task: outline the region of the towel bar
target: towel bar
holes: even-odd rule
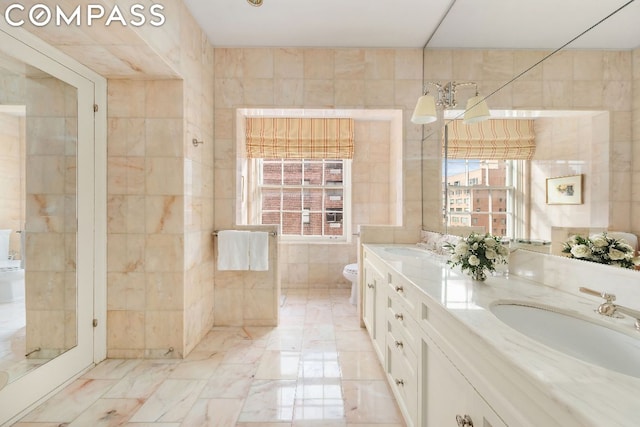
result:
[[[269,235],[272,236],[277,236],[277,232],[271,231],[273,232],[269,232]],[[216,230],[212,232],[213,237],[214,236],[217,236],[219,231],[217,230]],[[258,230],[245,230],[248,231],[260,231]]]

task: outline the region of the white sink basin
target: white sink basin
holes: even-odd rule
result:
[[[632,328],[628,335],[591,321],[556,309],[542,306],[535,306],[525,303],[496,303],[490,309],[495,316],[506,324],[524,334],[554,349],[589,363],[617,372],[635,377],[640,378],[640,334],[633,336],[635,332]]]
[[[408,247],[385,247],[384,250],[390,254],[408,257],[429,257],[429,254],[427,252],[420,249]]]

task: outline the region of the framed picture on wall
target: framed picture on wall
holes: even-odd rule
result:
[[[583,204],[583,198],[582,186],[583,180],[583,174],[578,175],[566,176],[546,179],[546,203],[550,205],[565,204]]]

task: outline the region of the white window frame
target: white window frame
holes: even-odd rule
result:
[[[518,205],[523,202],[523,198],[518,196],[523,193],[522,180],[518,178],[522,175],[522,171],[525,166],[525,161],[521,160],[501,160],[507,162],[506,185],[502,186],[470,185],[462,185],[469,182],[469,163],[480,161],[477,159],[466,159],[466,177],[464,182],[457,181],[451,184],[446,184],[446,189],[451,195],[454,190],[489,190],[489,199],[488,206],[493,206],[491,195],[491,191],[506,191],[506,207],[504,212],[484,211],[477,211],[474,207],[473,212],[451,212],[451,206],[447,207],[448,218],[454,215],[458,217],[465,215],[471,217],[472,214],[484,214],[488,215],[488,220],[489,228],[487,232],[493,234],[493,214],[506,215],[506,237],[513,238],[522,230],[515,229],[523,222],[520,217],[525,211],[524,207]],[[445,161],[453,160],[455,159],[445,159]],[[449,227],[453,223],[449,221]]]
[[[309,185],[303,184],[297,185],[293,185],[281,183],[280,185],[272,184],[263,184],[262,170],[263,159],[251,159],[251,169],[252,171],[249,185],[253,197],[251,209],[254,215],[250,215],[249,223],[255,225],[262,225],[262,189],[299,189],[303,190],[307,189],[322,190],[342,190],[343,197],[342,218],[342,235],[298,235],[284,234],[282,226],[282,217],[281,215],[280,232],[281,240],[296,242],[338,242],[342,243],[350,241],[351,231],[351,159],[305,159],[300,161],[304,163],[307,161],[311,162],[334,163],[337,161],[342,161],[342,185],[326,185],[323,178],[323,185]],[[323,191],[323,205],[322,209],[323,221],[323,234],[326,215],[324,200],[325,191]],[[280,212],[287,212],[283,210]],[[303,218],[305,214],[303,211]]]

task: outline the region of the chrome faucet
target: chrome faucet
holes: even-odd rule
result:
[[[625,314],[635,319],[635,328],[640,332],[640,311],[612,303],[617,299],[615,295],[604,292],[600,292],[584,287],[579,287],[580,292],[586,293],[590,295],[597,296],[605,299],[605,302],[599,305],[596,311],[600,314],[605,316],[621,318],[624,317],[618,313]]]

